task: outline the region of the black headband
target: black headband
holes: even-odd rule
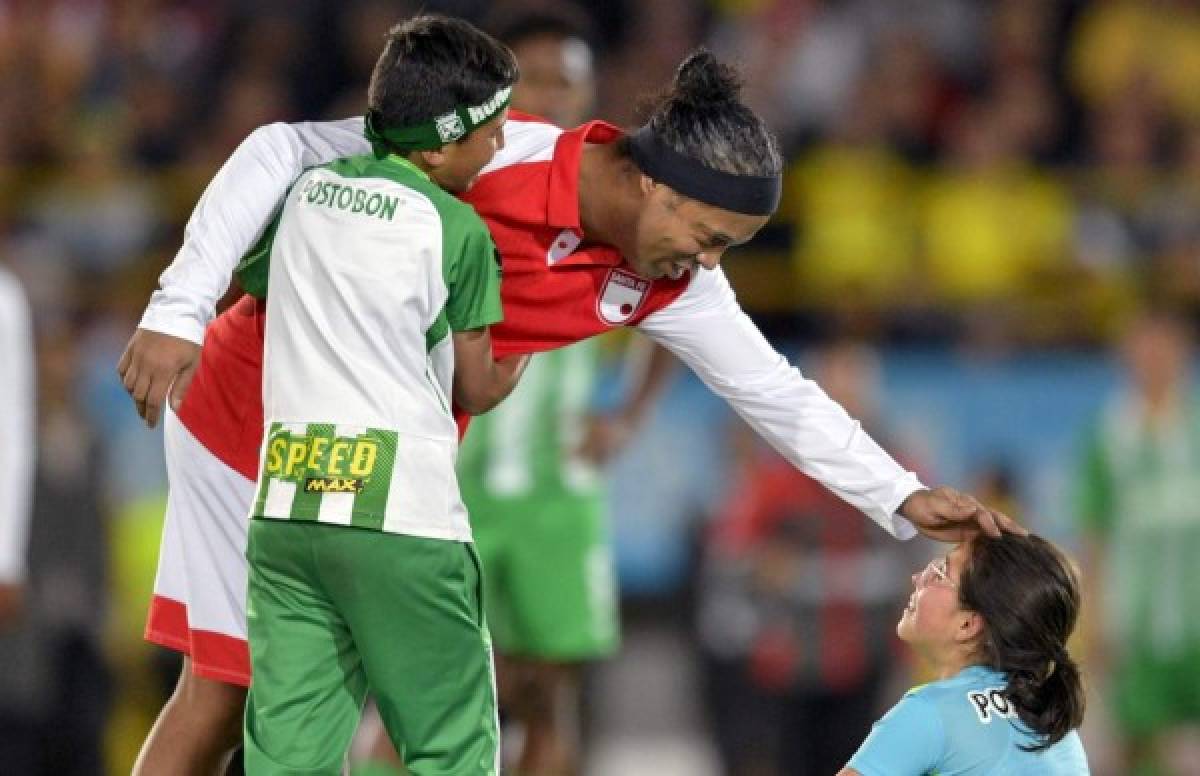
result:
[[[782,184],[781,176],[754,176],[735,174],[714,169],[693,158],[679,153],[662,142],[647,125],[629,135],[629,146],[635,163],[642,172],[653,179],[669,186],[682,195],[722,209],[743,214],[764,216],[773,214],[780,201]]]

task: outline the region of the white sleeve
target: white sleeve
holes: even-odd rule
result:
[[[35,368],[30,312],[24,292],[16,278],[0,269],[0,356],[4,364],[5,375],[0,384],[0,438],[0,470],[5,473],[6,485],[0,491],[0,583],[21,582],[25,579],[28,535],[31,518],[36,452]]]
[[[216,304],[228,288],[234,267],[264,231],[291,183],[307,168],[341,157],[366,153],[370,147],[363,134],[361,117],[331,122],[276,123],[259,127],[242,142],[209,184],[187,223],[183,244],[171,265],[159,276],[160,289],[154,292],[141,320],[139,327],[202,343],[204,328],[214,315]]]
[[[895,512],[906,497],[923,486],[915,474],[907,471],[875,443],[854,419],[775,350],[739,306],[722,270],[699,270],[683,295],[665,308],[648,316],[638,328],[677,355],[714,391],[789,461],[900,539],[911,538],[916,532],[910,522]]]

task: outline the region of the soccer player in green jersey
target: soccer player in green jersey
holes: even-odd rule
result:
[[[386,728],[413,775],[497,774],[498,735],[491,649],[482,609],[481,574],[453,468],[458,444],[450,397],[469,413],[485,412],[510,392],[528,359],[520,356],[493,361],[488,326],[502,319],[496,249],[480,217],[451,193],[466,190],[503,142],[503,126],[517,66],[509,50],[462,20],[422,15],[393,28],[371,79],[366,130],[375,152],[309,169],[295,182],[274,222],[238,269],[245,290],[267,294],[263,391],[266,429],[249,537],[248,629],[253,674],[245,715],[245,769],[252,774],[339,774],[369,686]]]
[[[519,745],[506,754],[520,776],[571,774],[579,770],[580,674],[585,663],[614,654],[619,638],[616,583],[608,529],[606,487],[600,465],[624,444],[673,371],[675,357],[645,338],[630,342],[627,360],[634,384],[624,405],[610,414],[592,413],[591,396],[600,360],[600,343],[594,339],[535,355],[518,386],[501,406],[474,420],[461,448],[457,469],[476,547],[483,564],[487,620],[496,651],[500,704],[507,721],[519,726]],[[506,15],[493,33],[512,49],[522,73],[512,93],[512,108],[573,128],[591,117],[596,90],[585,23],[566,10],[547,8]],[[378,734],[368,760],[354,774],[402,774],[386,739]]]
[[[1080,470],[1078,514],[1084,537],[1084,557],[1090,583],[1084,598],[1095,603],[1088,625],[1087,663],[1093,674],[1109,677],[1105,687],[1116,729],[1120,772],[1132,774],[1171,773],[1171,761],[1185,762],[1200,733],[1200,574],[1200,400],[1196,391],[1193,323],[1171,309],[1147,309],[1138,314],[1125,333],[1120,350],[1126,378],[1092,424]]]

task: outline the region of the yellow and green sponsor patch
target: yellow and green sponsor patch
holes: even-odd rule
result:
[[[325,520],[377,528],[382,523],[394,464],[397,440],[396,432],[370,428],[349,430],[330,424],[306,424],[301,431],[292,424],[273,423],[268,433],[255,515],[306,520]],[[352,501],[323,502],[325,495],[352,496]]]

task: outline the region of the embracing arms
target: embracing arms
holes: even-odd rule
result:
[[[305,168],[342,156],[365,152],[369,147],[362,133],[362,119],[348,119],[343,121],[293,124],[276,123],[260,127],[247,137],[210,182],[187,223],[183,243],[172,264],[160,275],[160,287],[151,298],[140,323],[119,362],[118,372],[146,424],[155,426],[170,391],[171,405],[177,407],[197,366],[205,327],[214,315],[216,303],[226,293],[235,266],[263,232],[291,183]]]

